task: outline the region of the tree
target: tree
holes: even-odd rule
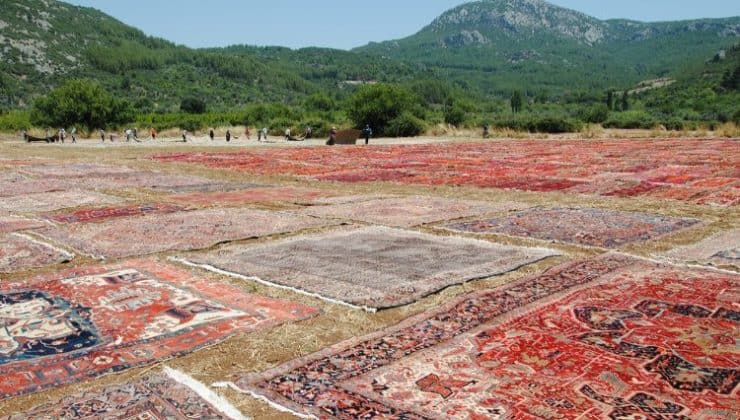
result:
[[[181,111],[186,113],[193,114],[202,114],[206,113],[207,108],[206,104],[202,99],[195,97],[186,97],[181,101],[180,108]]]
[[[609,111],[613,111],[615,109],[615,105],[614,90],[609,90],[607,93],[607,100],[606,104]]]
[[[520,91],[518,90],[514,90],[512,94],[510,102],[511,102],[511,108],[513,113],[518,113],[521,111],[523,102],[522,95]]]
[[[466,116],[466,110],[459,101],[457,101],[446,104],[444,110],[444,117],[445,123],[455,126],[462,124],[465,120]]]
[[[133,110],[127,102],[115,99],[96,82],[85,80],[71,80],[53,90],[47,95],[36,100],[31,113],[31,123],[37,126],[56,127],[69,127],[75,125],[83,126],[89,131],[96,129],[128,122],[134,119]]]
[[[356,127],[362,127],[369,123],[373,131],[379,134],[387,134],[387,130],[391,122],[399,117],[405,112],[413,112],[417,99],[407,90],[401,87],[387,84],[365,85],[347,101],[347,115]]]
[[[622,111],[626,111],[630,109],[629,96],[628,91],[625,90],[621,98],[621,109]]]

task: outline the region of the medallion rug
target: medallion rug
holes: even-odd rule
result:
[[[41,221],[15,216],[8,216],[0,214],[0,234],[17,231],[24,230],[39,228],[45,226],[45,223]]]
[[[26,412],[6,417],[5,420],[46,419],[139,419],[143,420],[176,419],[244,419],[234,408],[218,399],[212,402],[207,401],[194,389],[175,379],[184,374],[168,369],[167,373],[157,374],[144,377],[138,380],[78,394],[36,407]]]
[[[224,242],[290,232],[333,224],[332,222],[290,213],[247,209],[232,208],[230,209],[208,209],[162,214],[148,214],[137,217],[124,217],[108,220],[98,223],[80,223],[52,226],[37,230],[37,234],[66,245],[82,253],[95,258],[114,258],[155,253],[164,251],[201,249]]]
[[[382,227],[353,228],[309,236],[298,237],[258,246],[231,245],[205,254],[188,255],[188,262],[255,278],[270,283],[371,310],[392,307],[410,303],[443,288],[468,281],[502,274],[554,255],[552,250],[507,246],[466,238],[446,237]]]
[[[185,207],[175,205],[158,203],[152,204],[140,204],[125,206],[83,209],[68,213],[62,214],[48,214],[41,216],[49,220],[60,223],[79,223],[94,222],[123,217],[150,214],[163,214],[172,213],[185,210]],[[0,219],[0,229],[2,225],[2,219]]]
[[[307,214],[321,217],[353,220],[397,227],[406,227],[471,216],[476,216],[525,208],[524,204],[512,202],[504,202],[500,203],[432,197],[416,196],[418,197],[408,197],[379,199],[322,206],[315,206],[302,210]]]
[[[568,209],[564,208],[544,209],[535,208],[499,218],[448,224],[446,228],[456,231],[484,234],[495,233],[606,248],[616,248],[627,244],[646,241],[687,228],[697,225],[700,221],[695,219],[668,217],[655,214],[625,212],[591,208]]]
[[[139,366],[148,365],[218,343],[235,333],[247,332],[309,317],[317,313],[316,309],[302,305],[251,295],[231,286],[194,277],[169,265],[149,260],[136,260],[115,265],[69,270],[20,282],[0,285],[0,321],[4,327],[0,335],[0,398],[29,393]]]
[[[116,204],[124,201],[124,199],[118,197],[90,191],[74,190],[69,191],[49,192],[22,195],[3,198],[0,202],[0,210],[12,212],[36,212],[53,211],[67,208],[71,208],[85,206],[107,204]]]
[[[737,410],[740,355],[737,351],[739,276],[720,272],[663,265],[618,254],[610,254],[598,258],[568,263],[522,281],[492,290],[472,293],[443,308],[431,311],[375,334],[347,341],[263,373],[237,376],[235,385],[240,389],[297,413],[336,418],[465,418],[472,419],[511,418],[601,418],[704,419],[735,418]]]
[[[58,263],[66,262],[72,259],[73,255],[44,243],[23,235],[15,234],[4,234],[0,233],[0,273],[6,273],[40,267]]]
[[[732,229],[714,235],[695,244],[678,248],[662,254],[660,256],[679,261],[724,267],[732,267],[736,269],[740,269],[740,229]]]

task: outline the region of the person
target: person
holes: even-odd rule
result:
[[[45,137],[47,141],[47,144],[50,140],[51,142],[50,130],[48,127],[45,131]]]
[[[246,125],[245,129],[245,133],[244,131],[247,140],[250,140],[251,134],[250,128],[249,125]]]
[[[59,131],[59,141],[64,144],[66,135],[66,130],[63,128],[62,127]]]
[[[209,134],[210,140],[213,141],[214,141],[214,138],[215,134],[213,129],[210,129]]]
[[[101,143],[104,143],[105,139],[105,133],[104,129],[100,129],[99,132],[99,133],[101,137]]]
[[[127,129],[124,131],[126,142],[130,142],[132,135],[132,131],[131,129]]]
[[[311,126],[307,126],[305,132],[305,139],[309,139],[312,135],[312,130]]]
[[[289,128],[288,127],[285,131],[285,140],[288,141],[291,139],[291,129]]]
[[[132,135],[133,133],[133,139],[138,142],[138,129],[135,127],[133,130]]]
[[[76,127],[72,127],[71,132],[70,130],[70,134],[72,141],[72,143],[76,143]]]
[[[227,129],[225,136],[226,137],[226,141],[229,142],[230,142],[231,138],[232,134],[231,136],[230,130]]]
[[[489,126],[486,122],[483,126],[483,138],[488,138],[489,136]]]
[[[157,131],[153,126],[150,131],[151,138],[152,140],[156,140],[157,135]]]
[[[187,134],[188,134],[187,130],[183,130],[182,133],[182,140],[183,142],[187,142]]]
[[[23,128],[22,131],[23,141],[27,142],[28,140],[28,132],[26,128]]]
[[[262,130],[262,136],[266,142],[268,139],[268,129],[267,127],[263,127]]]
[[[329,140],[327,143],[329,145],[334,145],[336,141],[337,134],[337,130],[336,127],[332,127],[330,131],[330,135]]]
[[[369,143],[369,139],[372,135],[373,134],[372,129],[371,129],[369,124],[366,124],[366,125],[362,131],[362,133],[365,138],[365,144],[368,145]]]

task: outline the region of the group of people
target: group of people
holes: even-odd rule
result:
[[[140,142],[138,128],[128,128],[123,131],[123,138],[127,142],[133,141]],[[110,141],[110,142],[114,142],[117,137],[118,137],[118,133],[114,132],[106,133],[106,131],[102,128],[98,130],[101,141],[101,143],[104,143],[107,135]],[[150,139],[155,140],[157,137],[158,133],[155,128],[150,128]]]

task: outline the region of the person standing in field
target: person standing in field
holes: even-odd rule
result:
[[[157,136],[157,131],[153,126],[150,131],[150,135],[152,140],[156,140]]]
[[[292,129],[288,128],[285,131],[285,140],[288,141],[290,140],[291,136],[291,130]]]
[[[72,143],[76,143],[76,127],[72,127],[71,132],[70,130],[70,134],[72,141]]]
[[[227,129],[225,136],[226,137],[226,141],[229,142],[230,142],[232,136],[230,132],[231,131]]]
[[[213,141],[214,141],[215,134],[213,129],[210,129],[209,134],[210,140]]]
[[[106,134],[104,130],[102,129],[100,129],[99,132],[101,139],[101,143],[104,143],[105,141],[105,134]]]
[[[367,125],[363,128],[362,133],[365,138],[365,144],[368,145],[369,143],[369,139],[372,135],[373,133],[371,128],[369,124],[365,124]]]
[[[246,125],[244,134],[245,134],[247,140],[250,140],[251,138],[251,133],[249,125]]]
[[[267,127],[263,127],[262,130],[262,136],[266,142],[268,139],[268,129]]]
[[[64,144],[66,135],[66,130],[63,128],[61,128],[58,133],[59,137],[59,141]]]
[[[305,139],[307,139],[311,138],[312,134],[312,130],[311,126],[307,126],[305,132]]]
[[[183,142],[187,142],[187,136],[188,132],[187,130],[183,130],[182,133],[182,140]]]
[[[330,135],[329,140],[327,144],[330,145],[334,145],[336,141],[337,134],[337,130],[336,127],[332,127],[330,131]]]
[[[485,139],[489,138],[489,126],[486,122],[483,126],[483,138]]]

